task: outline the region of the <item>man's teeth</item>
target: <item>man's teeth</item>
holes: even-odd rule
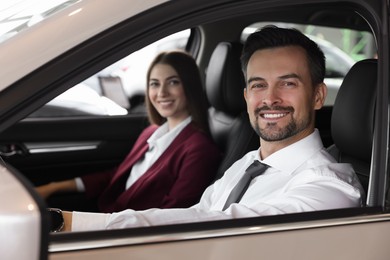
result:
[[[278,113],[280,114],[264,114],[263,117],[266,118],[272,118],[272,119],[276,118],[280,118],[285,116],[287,114],[283,113]]]

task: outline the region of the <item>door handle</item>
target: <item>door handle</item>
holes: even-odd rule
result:
[[[18,155],[25,155],[28,153],[26,148],[21,144],[1,144],[0,147],[0,156],[7,157],[12,157]]]

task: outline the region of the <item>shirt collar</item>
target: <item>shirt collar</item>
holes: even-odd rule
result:
[[[290,145],[274,153],[263,160],[260,159],[260,152],[261,146],[255,155],[256,159],[278,170],[285,172],[289,174],[293,173],[300,165],[306,161],[311,157],[317,152],[323,148],[323,145],[317,128],[313,133],[297,142]]]
[[[147,141],[149,145],[150,149],[151,148],[155,146],[159,144],[157,143],[165,143],[170,144],[183,129],[192,121],[192,117],[190,116],[184,120],[179,124],[173,128],[174,129],[169,130],[167,121],[162,125],[151,135]]]

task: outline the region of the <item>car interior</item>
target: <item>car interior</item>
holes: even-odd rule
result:
[[[239,58],[242,46],[241,37],[245,29],[258,22],[273,24],[281,23],[302,25],[308,25],[307,30],[318,25],[343,28],[371,34],[370,25],[359,15],[340,4],[340,8],[316,5],[307,5],[292,16],[290,8],[251,10],[243,5],[233,5],[221,11],[210,10],[214,17],[207,23],[197,24],[196,19],[165,31],[158,31],[152,36],[153,30],[144,36],[140,46],[156,41],[163,37],[191,27],[191,34],[185,48],[195,56],[204,75],[205,88],[209,102],[210,125],[212,136],[225,155],[214,179],[219,179],[230,165],[247,152],[258,148],[259,140],[249,123],[243,93],[245,82],[241,71]],[[144,109],[131,114],[131,106],[127,115],[113,116],[89,116],[42,118],[26,118],[1,133],[0,138],[0,149],[6,162],[16,167],[36,186],[52,181],[66,179],[115,166],[120,162],[131,148],[139,134],[148,124]],[[316,126],[320,131],[324,146],[328,147],[334,157],[343,162],[352,162],[367,191],[369,181],[375,98],[375,88],[364,88],[368,85],[373,86],[376,79],[375,60],[369,60],[353,67],[346,77],[333,107],[328,105],[316,113]],[[80,199],[79,194],[58,194],[48,201],[48,205],[67,209],[88,210],[93,202]],[[97,72],[97,68],[106,67],[137,49],[127,49],[124,43],[122,49],[113,55],[110,49],[92,66],[89,73],[79,72],[78,82]],[[121,86],[118,77],[102,78],[99,79],[104,86],[101,92],[112,93],[107,88]],[[120,95],[120,102],[130,107],[133,100],[124,100]],[[364,79],[359,79],[361,71],[365,71]],[[96,149],[82,149],[90,146],[91,142]],[[137,107],[143,98],[137,96]],[[11,152],[16,156],[5,156]],[[346,102],[342,96],[349,96]],[[241,9],[244,15],[239,15]]]
[[[246,109],[245,101],[243,97],[243,91],[246,84],[241,70],[240,59],[242,44],[238,42],[221,42],[216,47],[211,56],[209,64],[207,68],[205,84],[206,92],[210,104],[209,113],[210,129],[213,138],[223,152],[223,156],[221,164],[216,175],[216,179],[219,179],[230,166],[234,162],[240,158],[249,151],[257,149],[259,145],[259,139],[250,124]]]
[[[363,186],[367,193],[368,187],[371,161],[372,141],[374,130],[375,110],[377,82],[377,60],[373,59],[368,59],[357,62],[346,75],[338,93],[333,109],[331,121],[332,128],[331,128],[334,144],[327,148],[329,153],[335,157],[338,162],[351,163]]]

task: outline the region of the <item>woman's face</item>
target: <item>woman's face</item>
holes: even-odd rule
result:
[[[178,124],[189,116],[187,108],[187,102],[182,83],[180,78],[174,68],[166,64],[156,64],[151,71],[148,86],[148,95],[151,103],[162,117],[167,118],[168,123],[171,128]]]

